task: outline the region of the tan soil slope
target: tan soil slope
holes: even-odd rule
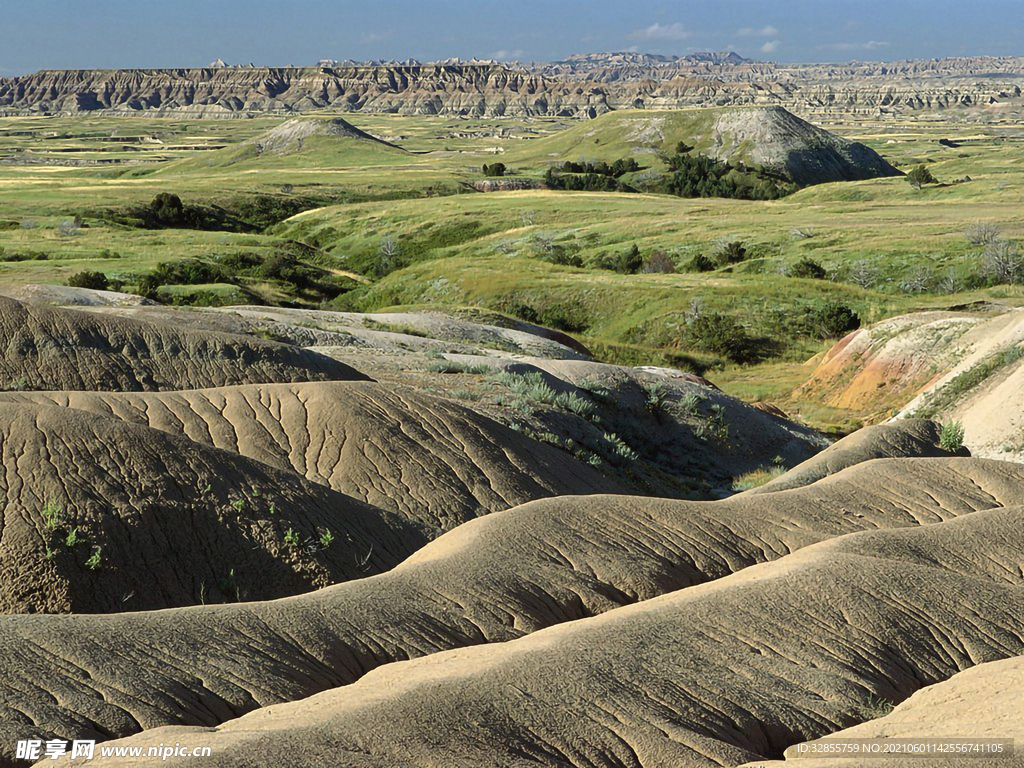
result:
[[[960,421],[965,429],[965,443],[975,455],[1024,461],[1024,417],[1019,404],[1024,401],[1024,310],[1017,308],[992,319],[963,338],[958,346],[955,364],[946,368],[939,377],[903,408],[897,418],[911,418],[921,414],[947,421]]]
[[[304,477],[436,529],[447,530],[475,517],[549,496],[625,492],[613,482],[566,453],[536,441],[451,401],[403,392],[370,382],[330,382],[217,388],[209,390],[151,393],[0,393],[0,402],[29,402],[63,406],[108,416],[185,436],[198,443],[228,450]]]
[[[167,724],[216,725],[255,708],[289,701],[352,682],[379,665],[459,647],[510,640],[554,624],[582,618],[719,578],[832,537],[856,531],[926,525],[1017,502],[1024,496],[1024,466],[971,459],[876,460],[797,490],[710,503],[605,496],[544,500],[474,520],[432,542],[400,566],[380,576],[281,601],[112,616],[11,617],[0,623],[0,746],[35,734],[104,739]],[[633,660],[632,647],[620,646],[606,674]],[[746,626],[762,626],[765,613],[742,614]],[[820,593],[803,599],[810,608],[823,606]],[[697,616],[686,626],[703,627]]]
[[[909,765],[927,768],[979,768],[991,765],[1000,768],[1016,768],[1024,764],[1020,746],[1024,741],[1024,720],[1021,716],[1024,699],[1024,656],[986,663],[959,673],[946,681],[920,690],[885,716],[830,735],[825,739],[894,739],[935,740],[964,739],[1014,739],[1016,749],[1013,757],[979,755],[957,759],[870,759],[870,765],[880,768],[905,768]],[[772,762],[751,764],[745,768],[783,768],[796,765],[802,768],[849,768],[865,764],[863,759],[812,759],[804,757],[795,762]],[[786,751],[786,758],[798,759],[798,748],[795,744]]]
[[[893,318],[852,333],[827,352],[806,383],[794,393],[794,399],[812,399],[834,407],[856,410],[869,414],[885,414],[908,403],[918,392],[958,362],[958,345],[964,336],[987,324],[983,316],[946,312],[925,312]]]
[[[768,493],[805,486],[850,467],[874,459],[886,458],[937,457],[949,455],[939,447],[940,426],[931,420],[907,420],[864,428],[840,440],[806,461],[795,467],[782,476],[760,487],[746,492],[750,494]]]
[[[308,481],[251,460],[154,430],[91,414],[51,406],[0,404],[0,446],[4,470],[0,477],[0,502],[3,512],[0,546],[0,610],[4,613],[133,611],[212,602],[280,597],[387,570],[427,541],[419,526]],[[329,546],[320,546],[320,536],[329,530],[334,539]]]
[[[1024,546],[1024,508],[976,513],[951,522],[909,530],[874,532],[845,536],[709,584],[536,633],[511,643],[459,650],[377,669],[352,686],[250,714],[216,729],[166,728],[127,739],[126,744],[186,743],[211,745],[213,766],[393,766],[483,765],[499,767],[615,765],[692,767],[734,764],[777,755],[796,742],[822,736],[868,718],[872,697],[896,701],[977,664],[1024,653],[1024,577],[1018,565]],[[181,765],[189,760],[171,758],[166,764]]]
[[[214,333],[198,333],[164,325],[28,304],[0,297],[0,388],[15,389],[122,390],[188,389],[239,384],[312,380],[358,380],[367,378],[350,367],[312,352],[285,345]]]

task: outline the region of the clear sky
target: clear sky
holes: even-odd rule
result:
[[[874,60],[984,54],[1024,54],[1024,0],[651,0],[248,0],[0,0],[0,76],[43,69],[202,66],[220,57],[231,64],[310,65],[321,59],[417,58],[427,60],[453,56],[529,60],[556,60],[573,53],[629,50],[680,55],[696,51],[733,50],[750,57],[784,62]]]

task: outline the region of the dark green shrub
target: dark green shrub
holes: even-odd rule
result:
[[[486,177],[501,177],[505,176],[507,169],[506,164],[499,162],[492,164],[484,164],[482,169],[483,173]]]
[[[186,222],[185,208],[180,197],[174,194],[166,193],[159,193],[150,204],[149,209],[153,217],[159,225],[167,227],[182,227]]]
[[[698,254],[693,257],[689,264],[690,271],[701,272],[708,272],[713,271],[717,268],[715,263],[709,256],[702,254]]]
[[[699,313],[687,324],[684,336],[684,340],[688,346],[725,357],[734,362],[744,362],[749,358],[751,341],[745,329],[732,317],[718,313]]]
[[[643,258],[637,245],[633,244],[630,249],[623,254],[619,260],[618,271],[624,274],[634,274],[639,271],[643,264]]]
[[[743,262],[747,257],[747,250],[741,241],[734,240],[717,242],[711,258],[716,262],[718,266],[724,266]]]
[[[790,277],[798,278],[823,279],[827,279],[827,271],[817,262],[808,258],[804,258],[796,263],[790,268],[788,273]]]
[[[70,276],[67,281],[67,286],[97,290],[106,290],[110,287],[108,279],[104,273],[96,271],[83,271]]]
[[[839,302],[831,301],[821,306],[808,310],[805,322],[807,330],[810,335],[823,340],[840,338],[861,327],[861,319],[851,308]]]

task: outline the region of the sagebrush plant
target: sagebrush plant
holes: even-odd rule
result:
[[[950,453],[955,453],[959,451],[963,448],[965,435],[965,430],[961,422],[947,422],[940,425],[939,446],[941,449]]]
[[[662,412],[670,397],[670,391],[668,386],[664,382],[657,381],[653,382],[644,382],[643,387],[646,394],[646,400],[645,405],[647,410],[653,413],[658,413]]]
[[[596,411],[595,404],[572,392],[557,393],[552,387],[545,382],[543,376],[538,372],[517,373],[506,371],[502,371],[494,376],[494,380],[505,387],[514,395],[526,401],[548,404],[586,419],[594,418]]]

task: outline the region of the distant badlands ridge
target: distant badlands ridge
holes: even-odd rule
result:
[[[506,64],[493,61],[387,62],[322,61],[317,67],[226,66],[221,60],[207,68],[49,71],[0,80],[0,114],[183,114],[191,116],[230,117],[269,113],[306,113],[324,109],[420,115],[499,117],[549,116],[590,117],[618,109],[675,109],[706,106],[757,105],[783,106],[806,117],[858,114],[883,117],[938,112],[962,115],[964,119],[1008,120],[1023,111],[1024,57],[983,57],[891,62],[856,62],[844,64],[783,65],[745,59],[732,52],[670,57],[633,53],[578,55],[556,63]]]

